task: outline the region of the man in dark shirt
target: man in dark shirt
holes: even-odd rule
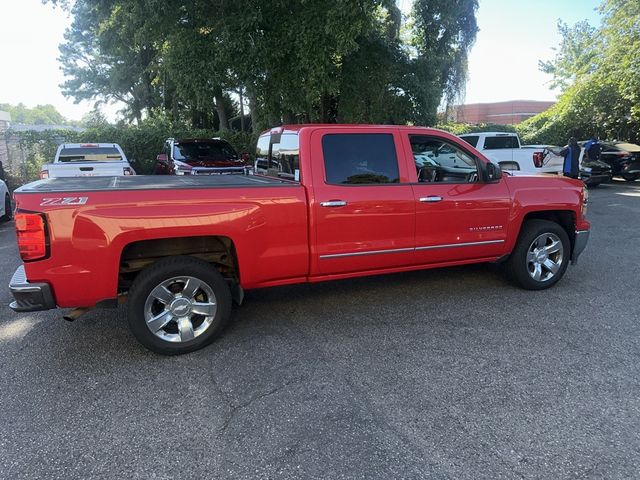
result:
[[[564,157],[563,170],[564,176],[577,179],[579,176],[579,159],[581,150],[575,138],[571,137],[569,140],[568,145],[562,149],[556,149],[548,148],[553,153]]]

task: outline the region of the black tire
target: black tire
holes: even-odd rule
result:
[[[514,283],[522,288],[530,290],[541,290],[551,287],[560,280],[565,273],[570,260],[571,248],[570,242],[567,234],[561,226],[554,222],[535,219],[526,221],[523,225],[516,245],[505,266],[508,275]],[[530,249],[535,248],[534,241],[546,235],[550,238],[557,238],[561,243],[562,248],[560,257],[553,253],[549,258],[553,256],[552,263],[559,264],[559,269],[549,278],[534,279],[531,267],[528,256]],[[550,275],[550,271],[545,267],[542,272],[546,270]]]
[[[5,209],[5,213],[1,218],[0,216],[0,221],[10,221],[13,217],[12,207],[11,200],[9,196],[10,195],[5,195],[4,203]]]
[[[597,188],[601,183],[602,182],[598,182],[596,183],[586,183],[585,185],[589,188]]]
[[[176,256],[161,260],[148,267],[137,276],[129,290],[128,307],[128,323],[133,334],[145,347],[154,352],[165,355],[183,354],[197,350],[209,344],[221,333],[228,322],[231,314],[232,299],[229,286],[220,273],[211,265],[201,260],[186,256]],[[160,309],[159,313],[164,312],[174,313],[167,303],[162,311],[162,304],[152,292],[164,283],[173,281],[182,277],[192,278],[204,285],[192,295],[195,302],[198,296],[208,298],[207,290],[214,294],[213,302],[216,306],[214,314],[210,316],[191,314],[191,335],[197,323],[202,318],[200,325],[203,330],[190,340],[182,340],[182,329],[177,316],[154,334],[148,324],[145,315],[152,308]],[[177,336],[181,339],[173,342],[162,338],[158,335]],[[180,291],[174,295],[182,295]],[[205,328],[205,322],[210,324]],[[183,284],[184,289],[188,288]]]
[[[639,177],[640,179],[640,174],[628,174],[624,173],[626,174],[622,174],[622,178],[626,181],[631,182],[637,180]]]

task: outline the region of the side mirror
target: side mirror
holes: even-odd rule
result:
[[[168,162],[168,158],[167,154],[158,154],[156,158],[156,161],[163,163],[167,163]]]
[[[488,183],[495,183],[499,181],[502,177],[502,171],[499,165],[490,162],[485,165],[485,181]]]

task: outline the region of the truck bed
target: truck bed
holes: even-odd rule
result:
[[[32,182],[16,190],[19,193],[41,193],[128,190],[185,189],[252,187],[290,185],[298,183],[271,177],[248,175],[173,176],[135,175],[135,176],[103,177],[78,177],[56,178]]]

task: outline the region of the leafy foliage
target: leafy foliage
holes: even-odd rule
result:
[[[21,103],[15,106],[6,103],[0,104],[0,110],[10,112],[12,122],[33,125],[61,125],[69,123],[57,110],[54,106],[49,104],[45,105],[38,105],[33,108],[29,108]]]
[[[134,167],[139,174],[151,174],[156,156],[160,153],[164,142],[168,137],[183,138],[209,138],[221,136],[228,141],[240,152],[252,153],[257,139],[253,134],[246,132],[227,132],[223,135],[211,130],[194,129],[185,124],[174,124],[164,118],[154,118],[142,121],[140,125],[99,125],[84,131],[65,130],[23,131],[17,132],[9,130],[5,133],[9,137],[17,138],[18,144],[25,157],[22,172],[12,172],[17,178],[14,183],[19,184],[37,180],[42,164],[52,162],[59,143],[76,143],[93,142],[117,143],[122,147],[129,160],[134,162]]]
[[[554,82],[565,88],[557,104],[549,110],[522,123],[518,130],[526,142],[564,144],[571,135],[583,139],[595,133],[603,138],[628,140],[636,143],[640,142],[640,58],[637,53],[640,49],[640,3],[636,0],[604,0],[600,7],[603,17],[602,27],[594,29],[583,23],[571,28],[561,25],[563,40],[558,56],[553,61],[542,64],[542,70],[554,75]]]
[[[399,123],[435,123],[437,106],[455,98],[464,85],[467,55],[477,32],[475,16],[478,0],[416,0],[412,14],[406,23],[394,0],[307,0],[303,2],[238,0],[76,0],[71,8],[66,1],[48,0],[72,10],[74,20],[60,48],[63,69],[67,79],[63,85],[64,92],[78,101],[88,99],[103,101],[119,100],[125,103],[128,120],[140,121],[146,116],[165,115],[175,122],[188,122],[193,126],[227,130],[231,118],[238,115],[238,107],[231,94],[242,90],[248,100],[254,129],[281,123],[345,121]]]

